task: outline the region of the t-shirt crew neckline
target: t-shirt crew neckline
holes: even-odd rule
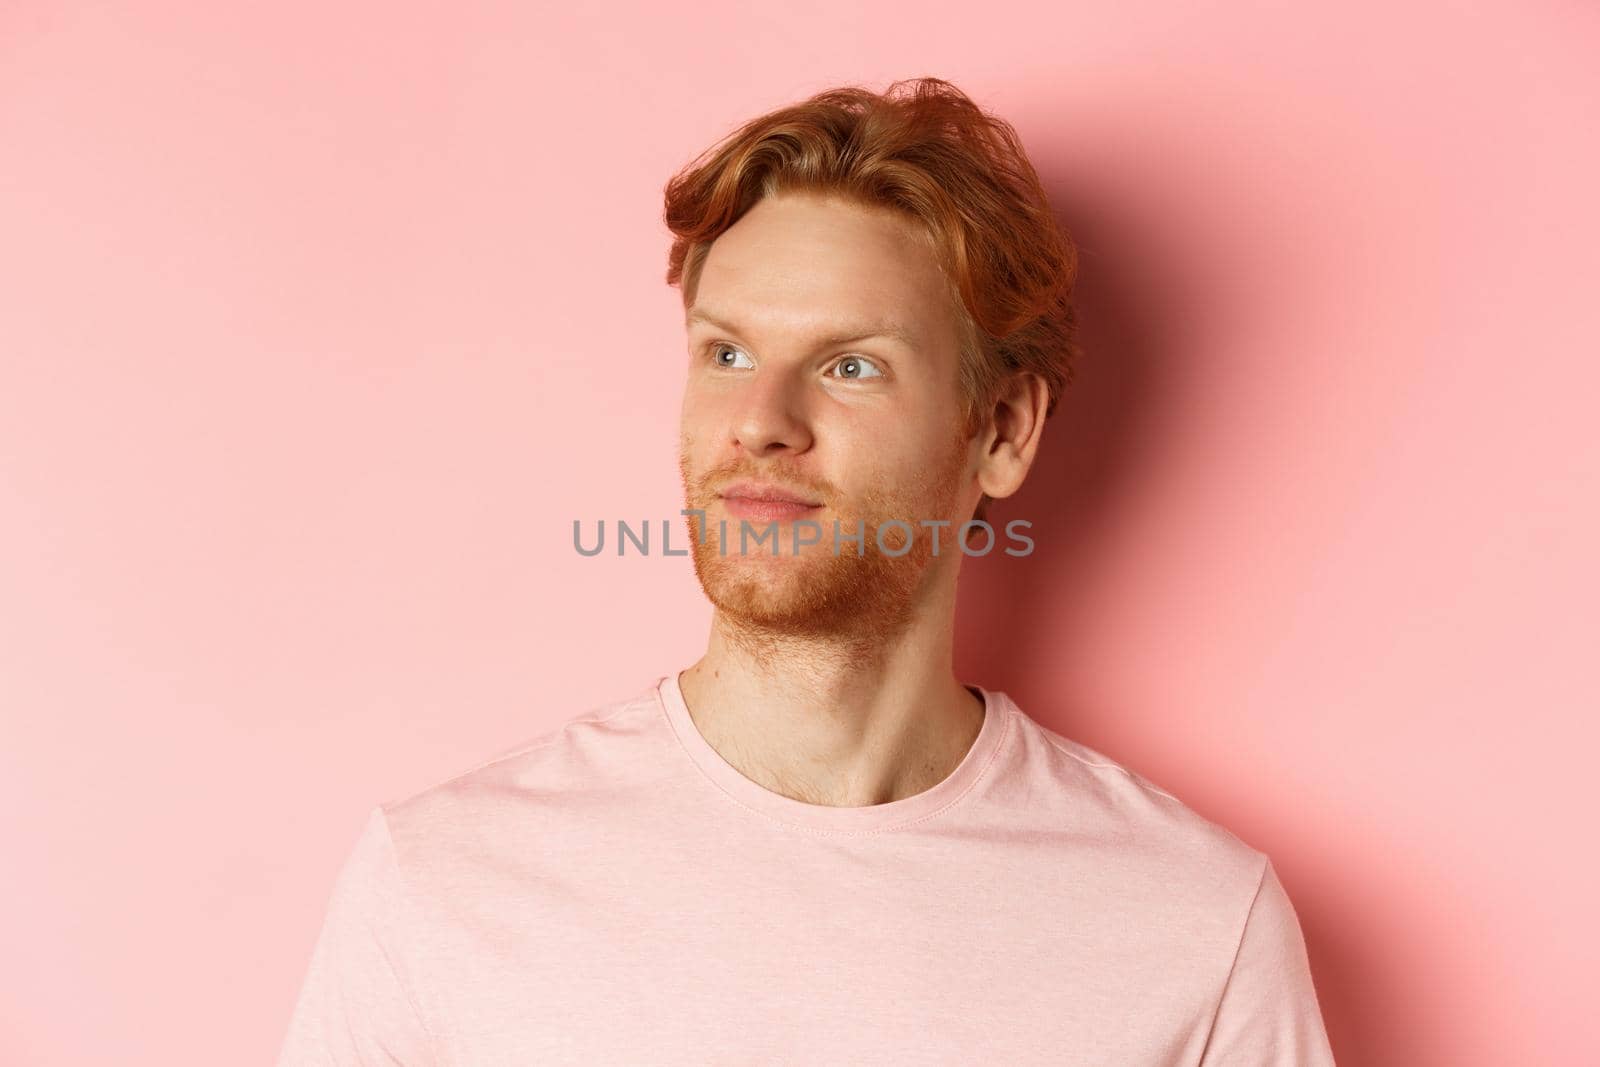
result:
[[[978,735],[954,770],[938,783],[920,793],[879,804],[856,806],[834,806],[808,803],[765,788],[734,767],[701,735],[688,710],[676,671],[663,677],[656,686],[659,703],[679,743],[707,779],[737,803],[771,819],[804,830],[840,833],[872,833],[897,829],[929,817],[959,802],[976,786],[993,761],[1010,729],[1011,707],[1006,695],[971,685],[983,698],[985,713]]]

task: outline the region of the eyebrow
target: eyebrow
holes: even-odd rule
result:
[[[907,330],[892,321],[876,325],[855,327],[839,335],[824,338],[817,342],[821,347],[852,343],[878,337],[889,338],[914,351],[919,348],[918,342]],[[742,333],[739,327],[729,324],[710,313],[696,308],[686,315],[686,324],[703,323],[736,334]]]

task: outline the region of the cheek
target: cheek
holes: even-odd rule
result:
[[[711,471],[730,462],[731,454],[726,446],[727,436],[724,423],[720,422],[715,402],[708,403],[705,398],[686,398],[680,419],[678,445],[680,471],[693,480],[703,478]]]
[[[680,438],[685,441],[696,442],[704,439],[708,429],[715,417],[712,402],[703,391],[691,385],[685,391],[680,411]]]
[[[964,472],[968,459],[966,449],[958,445],[952,433],[950,436],[919,440],[915,445],[881,457],[884,491],[903,500],[931,506],[937,497],[948,492],[952,483],[958,481]]]
[[[685,468],[690,471],[698,470],[702,463],[701,456],[703,452],[703,436],[699,421],[690,410],[686,407],[680,419],[678,442],[678,456],[680,468]]]
[[[826,458],[819,466],[844,498],[860,506],[877,508],[885,506],[902,497],[915,482],[917,463],[914,455],[901,453],[899,445],[880,439],[868,438],[837,443],[827,448]]]
[[[692,382],[685,387],[680,404],[680,430],[683,435],[691,434],[700,417],[699,412],[702,403],[697,390]]]
[[[730,399],[726,391],[708,388],[691,381],[684,391],[680,412],[680,434],[694,440],[704,440],[726,424]]]

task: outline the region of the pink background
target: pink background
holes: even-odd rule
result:
[[[846,4],[543,9],[537,4],[12,3],[0,13],[0,980],[0,1063],[261,1064],[275,1056],[335,872],[370,805],[421,788],[694,660],[710,613],[684,558],[578,558],[570,523],[676,514],[675,432],[683,356],[677,294],[666,287],[660,187],[672,171],[743,118],[837,83],[938,73],[1013,120],[1085,251],[1086,359],[1023,494],[997,514],[1036,522],[1037,554],[970,566],[960,638],[963,678],[1008,691],[1038,719],[1149,776],[1273,857],[1301,915],[1335,1050],[1344,1064],[1596,1064],[1595,680],[1600,461],[1596,430],[1598,296],[1597,11],[1579,3],[1266,5]]]

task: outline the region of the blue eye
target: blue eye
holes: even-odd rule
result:
[[[876,376],[882,376],[882,372],[871,361],[859,356],[850,356],[835,364],[835,369],[841,372],[839,376],[851,379],[869,378]]]
[[[712,350],[713,358],[718,365],[724,367],[745,368],[754,367],[753,361],[740,350],[730,345],[719,343],[714,345]],[[724,357],[728,353],[736,353],[736,359],[730,360]],[[737,359],[742,359],[744,363],[738,363]]]

